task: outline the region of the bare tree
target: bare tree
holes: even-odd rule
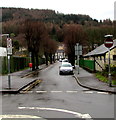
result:
[[[55,63],[55,53],[58,47],[57,41],[50,39],[49,42],[49,49],[48,53],[49,51],[50,62],[52,65],[53,60]]]
[[[75,24],[65,24],[63,28],[64,36],[64,43],[66,47],[66,51],[68,55],[69,62],[73,65],[74,65],[75,61],[75,47],[76,43],[83,44],[85,39],[85,34],[81,25]]]
[[[42,42],[42,39],[45,33],[45,27],[44,23],[40,22],[27,20],[25,23],[25,38],[27,41],[28,48],[29,52],[31,52],[32,61],[33,65],[32,70],[38,69],[39,63],[39,59],[37,58],[39,58],[38,54],[40,49],[39,50],[41,43],[42,45],[43,40]]]
[[[32,27],[32,21],[28,20],[26,20],[24,26],[24,31],[25,37],[27,44],[29,53],[30,51],[31,53],[31,59],[33,64],[32,69],[33,70],[35,70],[35,66],[34,53],[35,53],[34,50],[33,42],[32,37],[32,32],[33,34],[32,30],[33,32]]]
[[[52,61],[56,61],[54,60],[55,58],[55,53],[57,49],[57,42],[56,41],[51,39],[47,33],[45,38],[44,36],[44,42],[43,46],[44,50],[44,54],[46,58],[46,65],[48,65],[48,57],[50,58],[50,62],[52,65]]]

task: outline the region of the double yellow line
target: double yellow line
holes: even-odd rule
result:
[[[38,79],[36,80],[28,86],[23,89],[20,93],[26,93],[34,87],[42,82],[42,80]]]

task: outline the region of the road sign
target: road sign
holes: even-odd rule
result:
[[[105,47],[109,48],[113,46],[113,42],[112,38],[106,38],[105,45],[104,43]]]
[[[82,45],[75,45],[75,55],[82,55]]]
[[[7,38],[7,53],[8,55],[12,55],[12,40],[9,38]]]
[[[12,48],[12,40],[9,38],[7,38],[7,48]]]
[[[77,57],[77,64],[78,68],[77,66],[78,72],[79,75],[79,56],[82,55],[82,45],[79,45],[79,43],[76,43],[75,48],[75,54]]]

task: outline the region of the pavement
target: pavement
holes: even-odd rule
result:
[[[10,77],[11,81],[10,79],[11,84],[9,89],[8,77],[7,75],[1,76],[0,77],[0,93],[6,94],[4,93],[13,94],[14,94],[18,93],[28,86],[31,85],[32,85],[31,88],[35,85],[37,85],[32,83],[37,83],[38,78],[39,80],[38,76],[35,75],[36,74],[30,70],[32,69],[26,69],[26,70],[15,72],[10,74]],[[91,90],[94,90],[104,92],[108,92],[114,94],[116,94],[116,87],[108,87],[110,86],[106,83],[100,81],[96,78],[94,74],[87,71],[82,68],[79,68],[79,75],[77,72],[77,67],[74,71],[74,73],[75,73],[73,77],[74,77],[79,85],[83,87],[87,88]],[[46,68],[47,67],[44,63],[43,65],[39,66],[39,70],[35,71],[37,73],[41,70]],[[33,77],[27,77],[33,74],[34,73],[34,75]]]
[[[96,78],[94,73],[91,73],[87,71],[82,68],[79,68],[79,73],[78,75],[77,68],[78,67],[76,67],[74,76],[76,80],[79,85],[85,88],[89,88],[87,89],[103,92],[107,92],[112,94],[116,94],[116,86],[109,87],[109,84],[101,81],[100,80]]]
[[[9,84],[8,79],[8,75],[0,76],[0,84],[1,82],[0,87],[0,93],[7,94],[5,93],[12,94],[16,94],[18,93],[28,86],[32,84],[34,85],[36,85],[32,83],[34,83],[39,79],[38,76],[34,75],[35,76],[29,77],[29,76],[39,72],[41,70],[46,68],[47,67],[44,63],[43,65],[40,65],[38,70],[34,71],[33,72],[30,68],[22,71],[15,72],[10,74],[10,87]]]

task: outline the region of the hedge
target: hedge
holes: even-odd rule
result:
[[[11,73],[14,72],[21,70],[22,70],[29,67],[30,58],[28,57],[17,57],[11,56],[10,61],[10,71]],[[8,65],[8,61],[7,57],[0,57],[0,64],[2,64],[0,70],[0,74],[7,74],[8,72],[8,67],[7,63]],[[45,58],[40,58],[39,56],[39,65],[44,64],[45,64]]]
[[[14,72],[21,70],[22,70],[29,67],[28,64],[29,66],[30,58],[28,57],[15,57],[11,56],[10,61],[10,71],[11,73]],[[3,74],[7,74],[8,72],[8,67],[7,63],[8,65],[8,61],[7,57],[0,57],[0,62],[1,60],[0,64],[2,64],[0,69],[1,69],[0,73]],[[45,58],[40,58],[39,56],[39,63],[40,65],[45,63]]]
[[[10,71],[11,73],[14,72],[24,69],[27,67],[28,67],[29,59],[28,57],[11,57],[10,60]],[[2,66],[1,64],[2,69],[2,71],[1,69],[2,74],[7,74],[8,72],[8,61],[7,57],[0,57],[1,61]]]

